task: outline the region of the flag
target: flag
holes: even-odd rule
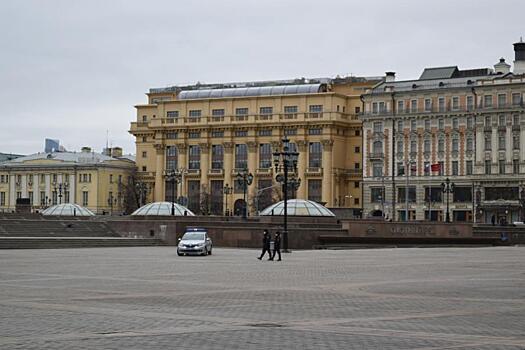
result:
[[[435,163],[437,164],[432,164],[431,167],[432,172],[438,172],[442,169],[440,169],[441,167],[439,163]]]

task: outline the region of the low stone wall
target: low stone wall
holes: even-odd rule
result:
[[[347,230],[349,235],[353,237],[429,237],[452,238],[462,238],[473,237],[473,228],[472,224],[466,223],[450,223],[420,222],[390,222],[374,220],[341,220],[343,229]]]

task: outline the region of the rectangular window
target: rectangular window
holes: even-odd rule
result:
[[[485,145],[485,149],[486,151],[490,151],[492,148],[492,139],[490,134],[484,137]]]
[[[397,175],[399,176],[403,176],[405,173],[404,167],[404,163],[402,162],[397,162]]]
[[[258,130],[258,135],[261,136],[271,136],[272,134],[272,129],[261,129],[263,130]]]
[[[515,150],[519,150],[520,148],[520,138],[519,134],[515,134],[514,136],[513,134],[513,149]]]
[[[379,113],[385,113],[386,111],[386,107],[385,102],[379,102],[378,107],[379,105]]]
[[[438,102],[438,108],[439,112],[444,112],[445,110],[445,98],[443,97],[439,97]]]
[[[309,145],[309,168],[320,168],[322,165],[322,147],[320,142],[311,142]]]
[[[225,110],[223,109],[212,109],[212,116],[224,116],[225,114]]]
[[[459,119],[457,118],[453,118],[452,123],[453,121],[452,125],[453,129],[457,130],[459,127]]]
[[[177,119],[179,116],[179,111],[167,111],[167,118],[170,119]]]
[[[214,138],[223,138],[224,136],[224,131],[212,131],[211,133],[211,137]]]
[[[360,153],[360,147],[359,146],[355,146],[354,149],[354,153]]]
[[[424,122],[424,125],[425,131],[430,131],[431,127],[431,121],[430,119],[426,119]]]
[[[520,105],[522,103],[521,98],[521,93],[512,93],[512,104],[515,105]]]
[[[354,188],[360,188],[360,182],[359,181],[355,181],[354,184]]]
[[[188,138],[191,139],[201,138],[200,137],[200,132],[189,132],[188,134]]]
[[[188,114],[190,118],[196,118],[201,117],[201,110],[189,110],[189,114]]]
[[[89,195],[88,191],[83,191],[82,194],[82,205],[84,206],[88,206],[89,204],[89,198],[88,194]]]
[[[473,145],[473,139],[469,137],[469,138],[466,139],[466,150],[470,152],[473,152],[474,148]]]
[[[323,111],[323,105],[309,105],[309,113],[322,113]]]
[[[410,152],[412,153],[416,153],[417,151],[417,141],[413,140],[410,143]]]
[[[504,150],[506,149],[505,145],[506,137],[504,136],[498,136],[498,146],[499,150]]]
[[[459,174],[459,165],[458,161],[452,161],[452,176],[458,176]]]
[[[380,162],[376,162],[372,163],[373,176],[376,177],[382,177],[383,175],[383,164]]]
[[[452,97],[452,109],[454,110],[458,110],[459,108],[459,97],[455,96],[456,97]]]
[[[498,200],[519,200],[519,187],[485,187],[485,200],[489,200],[493,201]]]
[[[372,112],[373,114],[377,114],[378,112],[378,104],[377,102],[373,102],[372,105]]]
[[[473,118],[471,117],[467,117],[467,129],[473,129]]]
[[[284,135],[288,136],[297,135],[297,129],[284,129]]]
[[[224,148],[223,145],[212,145],[212,169],[223,169]]]
[[[471,160],[467,160],[469,161],[466,161],[466,175],[473,175],[473,162]]]
[[[142,158],[147,158],[147,153],[148,152],[144,151],[142,153]]]
[[[499,160],[498,163],[499,170],[499,174],[505,174],[505,160]]]
[[[176,146],[167,146],[166,151],[166,169],[173,169],[173,170],[178,168],[178,150]]]
[[[409,186],[408,189],[408,202],[411,203],[415,203],[416,201],[416,187],[414,186]],[[405,191],[406,187],[398,187],[398,191],[397,202],[400,203],[405,203],[406,201],[406,196]]]
[[[284,113],[288,115],[289,114],[293,115],[297,114],[298,110],[298,107],[296,106],[284,106]]]
[[[489,160],[485,160],[485,173],[486,175],[490,175],[491,173],[491,161]]]
[[[473,96],[467,96],[466,99],[467,109],[468,111],[472,111],[474,108],[474,101]]]
[[[411,111],[412,113],[417,112],[417,100],[411,100]]]
[[[384,195],[383,197],[384,188],[380,187],[374,187],[376,188],[371,188],[371,202],[374,203],[380,203],[384,201]]]
[[[459,150],[459,140],[457,138],[453,138],[452,141],[452,151],[454,152],[458,152]]]
[[[383,131],[383,126],[382,122],[374,122],[373,124],[373,128],[374,132],[378,133],[382,133]]]
[[[259,148],[259,168],[267,169],[272,167],[272,154],[271,145],[268,143],[264,143],[266,144],[261,144]]]
[[[398,112],[403,113],[404,111],[404,101],[400,100],[399,100],[397,104],[397,108]]]
[[[308,180],[308,199],[317,202],[321,202],[322,200],[322,180],[316,180]]]
[[[238,169],[243,169],[247,168],[248,154],[248,149],[246,144],[236,144],[235,147],[235,168]]]
[[[513,116],[513,125],[518,125],[516,126],[520,125],[520,115],[516,114],[514,115]]]
[[[166,133],[166,138],[169,139],[177,139],[178,135],[178,133],[176,132],[170,132]]]
[[[492,107],[492,95],[484,95],[484,106],[485,108],[489,108]]]
[[[439,130],[444,130],[444,118],[443,120],[442,118],[438,120],[438,126]]]
[[[46,204],[46,196],[45,191],[40,191],[40,204],[41,206],[45,206]]]
[[[498,118],[498,125],[501,126],[506,126],[506,120],[505,115],[499,115]]]
[[[201,197],[200,188],[201,188],[199,180],[191,180],[187,182],[188,202],[188,209],[195,213],[200,213],[201,211]],[[208,209],[204,208],[203,208],[205,212]]]
[[[400,140],[398,141],[397,142],[397,152],[401,154],[404,152],[403,142],[404,141]]]
[[[246,130],[236,130],[234,133],[235,137],[247,137],[248,135],[248,131]]]
[[[5,206],[6,202],[6,192],[0,192],[0,206]]]
[[[454,187],[453,196],[453,202],[458,203],[471,203],[472,201],[472,187],[470,186],[456,186]]]
[[[513,174],[518,174],[520,173],[519,168],[520,168],[519,165],[519,160],[515,159],[513,161]]]
[[[491,116],[486,116],[485,119],[485,126],[488,127],[492,127],[492,120]]]
[[[445,166],[444,161],[438,161],[439,166],[439,170],[438,175],[440,176],[444,176],[445,172]]]
[[[399,120],[397,123],[397,130],[401,132],[401,130],[402,132],[404,128],[404,124],[402,120]]]
[[[417,123],[415,119],[412,119],[411,122],[411,129],[412,131],[416,131],[417,125]]]
[[[308,134],[311,135],[321,135],[322,133],[322,128],[310,128],[312,129],[308,129]]]
[[[431,165],[429,161],[425,161],[424,164],[424,176],[430,176],[431,170]]]
[[[424,102],[425,104],[425,111],[431,111],[432,107],[432,100],[427,98],[427,100],[426,98]]]
[[[260,114],[263,115],[269,115],[273,114],[273,107],[260,107]]]
[[[430,153],[431,151],[431,143],[430,139],[425,139],[424,142],[424,152],[426,153]]]
[[[438,152],[444,152],[444,139],[440,138],[439,140],[438,138]]]
[[[498,94],[498,107],[505,107],[507,102],[506,99],[507,98],[506,94]]]
[[[248,108],[236,108],[235,111],[235,115],[238,116],[245,116],[249,114],[249,112]],[[265,107],[261,108],[261,110],[262,112],[263,108],[270,108],[270,109],[269,113],[266,113],[267,114],[271,114],[272,112],[272,108],[270,107]],[[265,114],[265,113],[263,113],[261,112],[261,114]]]
[[[200,169],[200,160],[201,150],[199,145],[190,145],[189,148],[188,169],[192,170],[196,170]]]

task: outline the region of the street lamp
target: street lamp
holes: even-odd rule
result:
[[[283,175],[277,175],[276,180],[283,183],[282,189],[284,196],[284,219],[283,242],[283,251],[288,253],[288,233],[287,218],[288,214],[287,209],[289,182],[288,176],[290,171],[296,174],[297,170],[297,164],[299,153],[290,151],[288,138],[286,136],[282,139],[283,145],[282,151],[273,152],[274,164],[276,173],[283,172]],[[297,180],[292,181],[294,188],[300,186],[300,180],[298,177]],[[296,177],[292,178],[296,180]]]
[[[225,213],[227,217],[228,215],[228,194],[229,196],[232,192],[233,194],[233,187],[230,187],[229,184],[226,184],[223,188],[223,193],[225,196]]]
[[[449,197],[450,193],[453,193],[455,187],[454,183],[451,183],[449,178],[447,176],[444,183],[441,183],[442,191],[444,193],[446,193],[446,218],[445,222],[450,223],[449,204]]]
[[[143,182],[136,182],[135,185],[136,190],[139,195],[139,201],[138,206],[140,207],[145,204],[145,200],[149,189],[147,183]]]
[[[246,168],[241,171],[237,173],[237,177],[236,178],[238,182],[239,185],[242,186],[244,199],[243,212],[242,217],[246,219],[247,217],[247,187],[253,183],[253,178],[254,178],[252,174],[248,172],[248,168],[247,170]]]
[[[67,183],[61,183],[53,182],[53,188],[55,193],[56,193],[58,189],[58,192],[59,204],[61,204],[62,198],[62,192],[64,192],[65,193],[69,187],[69,184]]]
[[[176,185],[178,185],[182,180],[182,172],[174,169],[168,169],[165,171],[165,175],[166,181],[167,181],[171,183],[172,190],[171,207],[171,215],[174,216],[175,214],[175,193]]]

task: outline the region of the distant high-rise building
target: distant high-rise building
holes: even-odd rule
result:
[[[44,152],[49,153],[60,151],[60,149],[59,140],[45,138],[45,148]]]

